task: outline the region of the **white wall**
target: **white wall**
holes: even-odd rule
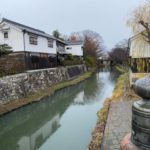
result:
[[[2,25],[2,27],[0,27],[0,40],[0,44],[7,44],[12,47],[12,50],[15,51],[22,51],[24,50],[23,41],[23,35],[22,31],[16,28],[14,28],[11,26],[7,24],[3,24],[5,23],[1,24],[0,26]],[[4,29],[8,29],[8,39],[5,39],[4,36],[4,32],[2,30]]]
[[[38,36],[38,43],[39,44],[35,45],[30,44],[29,40],[29,36],[27,32],[25,35],[25,43],[26,51],[35,52],[45,53],[56,54],[57,53],[56,50],[56,41],[54,41],[54,43],[53,48],[48,47],[48,41],[46,37],[44,37]]]
[[[140,35],[135,36],[135,38],[132,38],[130,42],[131,42],[130,47],[130,56],[133,58],[150,58],[150,44],[145,40],[143,36],[139,34]]]
[[[75,56],[83,56],[83,47],[82,49],[83,45],[67,45],[69,46],[65,46],[65,48],[66,52]],[[66,48],[71,48],[69,49]]]
[[[24,51],[24,45],[23,36],[23,32],[18,28],[7,23],[4,23],[0,24],[0,44],[7,44],[13,48],[11,49],[15,52],[20,51]],[[54,41],[54,47],[52,48],[48,47],[48,42],[46,37],[44,37],[38,36],[38,45],[33,45],[29,43],[29,36],[27,32],[25,35],[25,50],[27,51],[34,52],[47,53],[51,54],[55,54],[57,53],[56,50],[56,41]],[[1,29],[9,29],[8,32],[8,34],[9,38],[7,39],[4,38],[3,30],[2,32]]]

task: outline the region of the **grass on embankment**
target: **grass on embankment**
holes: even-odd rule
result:
[[[2,115],[12,111],[13,110],[17,109],[18,108],[29,104],[35,102],[42,100],[42,99],[51,95],[56,91],[66,87],[74,85],[90,77],[94,71],[93,69],[93,71],[84,73],[84,74],[75,78],[71,80],[61,82],[43,90],[37,92],[33,94],[27,96],[27,97],[19,99],[20,100],[14,100],[7,102],[9,103],[4,104],[0,104],[0,115]]]
[[[127,73],[129,69],[128,65],[116,65],[115,68],[118,72],[123,73]]]
[[[106,123],[109,110],[110,103],[113,102],[120,100],[120,99],[122,96],[124,89],[124,84],[125,86],[124,82],[125,84],[127,74],[124,74],[119,77],[115,86],[115,89],[114,90],[111,98],[107,98],[104,103],[103,108],[97,113],[98,119],[96,126],[92,133],[92,139],[88,147],[88,150],[100,150],[100,147],[102,143],[105,127],[105,125]]]

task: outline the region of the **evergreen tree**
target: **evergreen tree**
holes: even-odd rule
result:
[[[1,44],[0,47],[0,57],[4,55],[6,55],[12,52],[11,48],[12,50],[12,48],[6,44]]]
[[[52,33],[55,38],[60,38],[60,34],[61,35],[59,31],[58,30],[54,30],[53,33]]]

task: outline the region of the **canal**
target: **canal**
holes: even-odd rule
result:
[[[78,84],[58,91],[53,95],[48,98],[44,99],[43,101],[26,106],[12,112],[0,118],[0,150],[37,150],[35,149],[44,150],[86,150],[87,146],[90,141],[91,137],[91,132],[95,125],[97,120],[96,112],[102,107],[104,100],[108,97],[110,97],[114,88],[116,80],[119,75],[115,72],[100,71],[88,79]]]

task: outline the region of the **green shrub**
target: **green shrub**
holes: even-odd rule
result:
[[[65,66],[77,65],[82,64],[82,60],[80,60],[80,58],[76,56],[68,55],[67,59],[66,57],[65,60],[61,63]]]
[[[88,55],[85,59],[87,67],[95,67],[95,65],[96,65],[93,57],[89,56]]]

